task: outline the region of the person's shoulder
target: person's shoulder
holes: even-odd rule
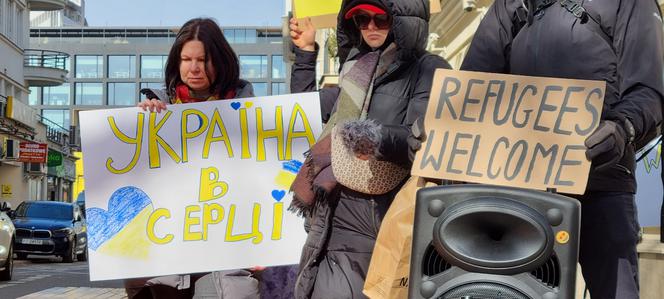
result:
[[[238,84],[236,88],[236,98],[240,98],[255,97],[254,93],[253,86],[250,82],[243,79],[239,79]]]
[[[426,52],[419,58],[418,62],[419,66],[423,71],[428,70],[433,70],[441,68],[448,69],[452,69],[451,65],[442,57],[428,52]]]

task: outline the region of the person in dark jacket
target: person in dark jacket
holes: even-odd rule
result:
[[[237,57],[214,20],[205,18],[197,18],[188,21],[182,26],[170,51],[165,69],[165,90],[153,89],[144,89],[140,91],[148,97],[137,105],[145,111],[158,112],[166,110],[168,104],[190,103],[248,97],[254,97],[252,85],[248,82],[239,78],[239,65]],[[264,267],[256,267],[250,270],[217,271],[209,274],[201,273],[189,275],[173,275],[151,278],[125,279],[125,288],[129,299],[157,298],[260,298],[258,281],[252,273]],[[184,257],[181,262],[187,262]]]
[[[357,159],[357,164],[367,161],[383,162],[409,173],[410,166],[408,138],[411,134],[411,127],[418,118],[423,118],[427,106],[435,68],[451,68],[441,57],[425,52],[428,33],[429,0],[398,1],[394,0],[344,0],[338,18],[337,32],[341,70],[339,87],[319,89],[323,120],[326,124],[323,134],[311,151],[292,188],[294,195],[293,207],[306,216],[305,228],[308,232],[308,238],[303,249],[295,292],[295,298],[364,298],[362,290],[381,221],[405,177],[397,178],[398,184],[376,192],[343,181],[335,166],[334,153],[330,167],[330,147],[334,152],[336,132],[343,136],[343,144]],[[291,92],[310,92],[316,89],[315,65],[318,48],[314,41],[315,31],[309,20],[299,23],[293,18],[290,28],[296,56],[291,75]],[[298,183],[301,176],[305,178],[302,189]],[[356,173],[351,162],[349,173]],[[386,180],[394,179],[387,176],[377,176]]]
[[[639,228],[637,221],[634,194],[636,190],[635,169],[635,144],[641,144],[655,131],[662,118],[662,101],[664,94],[662,71],[662,18],[655,0],[616,1],[542,0],[496,0],[480,24],[461,68],[465,70],[575,79],[601,80],[606,82],[606,94],[599,128],[586,139],[586,156],[592,163],[588,185],[584,195],[578,197],[582,206],[582,215],[579,259],[584,277],[592,298],[615,298],[626,299],[639,297],[638,273],[636,248]]]

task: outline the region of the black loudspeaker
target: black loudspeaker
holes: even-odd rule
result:
[[[415,216],[409,287],[409,298],[468,299],[574,299],[580,218],[580,203],[575,199],[551,193],[513,188],[471,184],[465,185],[453,185],[425,188],[418,191]]]

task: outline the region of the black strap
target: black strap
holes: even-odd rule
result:
[[[517,8],[516,14],[516,18],[518,22],[513,33],[514,38],[520,29],[526,24],[524,23],[531,24],[534,20],[534,16],[538,14],[542,10],[547,8],[556,2],[559,2],[563,8],[564,8],[574,16],[579,19],[581,24],[589,23],[592,30],[598,33],[613,50],[613,38],[609,33],[605,31],[597,19],[583,7],[582,0],[545,0],[538,3],[537,7],[533,8],[528,4],[533,2],[532,1],[524,0],[522,2],[522,7]],[[526,15],[526,22],[523,22],[524,14]],[[590,20],[594,22],[591,23],[587,22]]]
[[[652,150],[656,148],[662,144],[662,135],[660,135],[657,142],[656,142],[650,146],[647,150],[643,151],[642,152],[636,159],[636,162],[638,162],[645,158]]]

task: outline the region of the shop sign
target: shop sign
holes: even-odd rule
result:
[[[30,163],[47,163],[47,158],[48,146],[44,143],[27,142],[21,141],[19,148],[19,157],[17,161],[21,162]]]
[[[11,198],[13,194],[12,191],[12,185],[7,185],[3,184],[2,186],[1,184],[1,192],[0,197],[4,199],[5,198]]]
[[[49,167],[53,167],[62,165],[63,161],[63,154],[57,151],[51,150],[49,150],[48,153],[47,162],[47,166]]]

